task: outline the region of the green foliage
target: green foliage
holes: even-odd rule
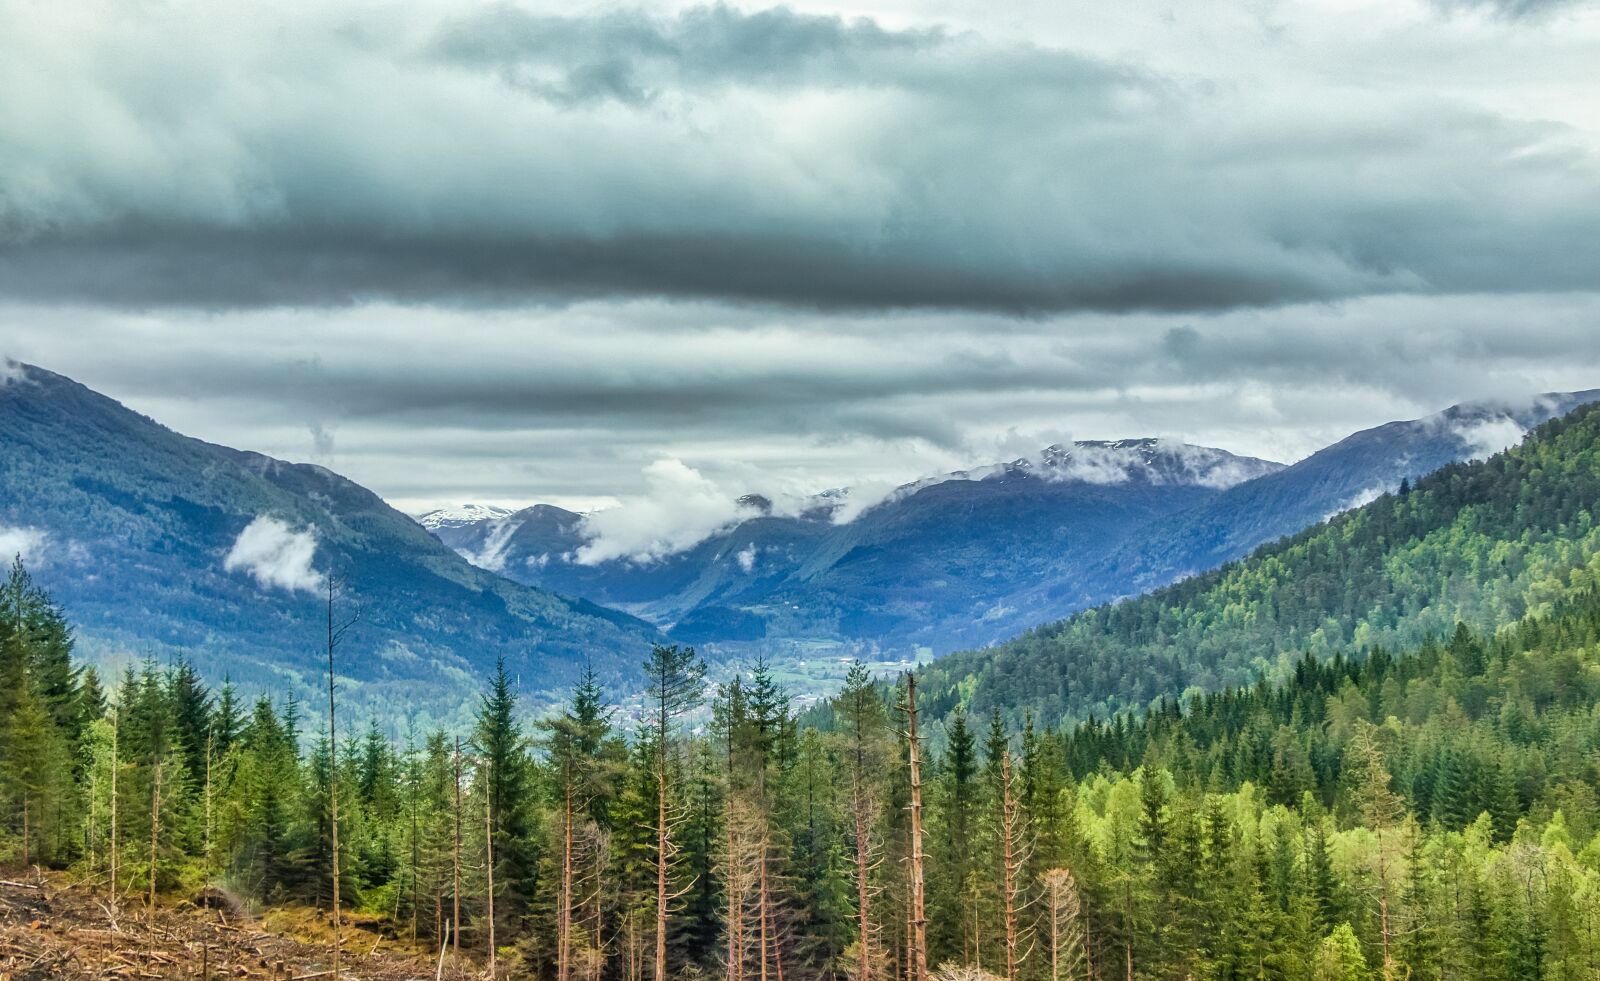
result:
[[[1250,557],[1135,599],[1090,610],[997,647],[950,656],[922,670],[930,712],[944,714],[960,703],[973,712],[1003,711],[1015,724],[1026,711],[1045,722],[1076,721],[1155,706],[1162,698],[1290,676],[1301,653],[1321,657],[1374,647],[1403,648],[1453,633],[1459,623],[1478,632],[1551,610],[1564,596],[1600,582],[1600,530],[1593,507],[1600,498],[1600,408],[1587,407],[1541,427],[1522,444],[1486,461],[1452,465],[1420,480],[1405,495],[1390,495],[1258,551]],[[1482,649],[1450,647],[1454,669],[1472,673]]]
[[[1016,981],[1048,978],[1045,875],[1069,869],[1079,901],[1069,925],[1088,978],[1329,979],[1468,977],[1495,980],[1588,977],[1600,959],[1600,603],[1582,503],[1598,472],[1593,412],[1549,429],[1515,454],[1445,474],[1154,604],[1130,603],[1063,626],[1064,635],[1123,622],[1048,676],[1070,695],[1114,680],[1097,672],[1115,655],[1186,665],[1185,644],[1227,663],[1277,629],[1304,642],[1272,653],[1273,675],[1106,714],[1045,711],[1058,725],[992,704],[981,736],[960,704],[934,730],[924,775],[930,957],[950,977],[1004,965],[1007,929],[1023,940]],[[439,941],[459,904],[465,945],[487,943],[487,849],[495,845],[496,934],[529,976],[553,976],[563,950],[607,979],[651,975],[658,912],[673,974],[724,977],[730,955],[746,977],[842,978],[867,962],[882,979],[906,976],[910,836],[905,739],[864,667],[831,704],[828,732],[805,726],[765,665],[721,688],[702,727],[703,667],[691,649],[655,647],[645,665],[652,689],[637,730],[624,741],[593,675],[580,682],[567,709],[530,731],[504,669],[488,685],[470,738],[409,732],[398,749],[375,727],[340,748],[342,893],[425,941]],[[202,864],[270,902],[327,902],[329,745],[301,746],[299,707],[259,697],[247,719],[230,689],[212,695],[183,664],[127,671],[108,711],[94,676],[74,673],[64,616],[15,569],[0,608],[4,844],[13,859],[25,817],[31,854],[103,877],[110,864],[109,809],[118,805],[120,891],[146,884],[148,830],[157,829],[156,885],[177,886]],[[1020,896],[1003,893],[1002,794],[1018,804]],[[1430,541],[1511,541],[1527,546],[1488,564]],[[1331,649],[1311,636],[1336,622],[1368,624],[1370,645]],[[1309,634],[1293,624],[1318,602],[1334,612]],[[665,907],[656,908],[664,837],[670,863]],[[1336,569],[1347,587],[1294,585]],[[1450,585],[1458,574],[1476,577],[1488,599]],[[1374,608],[1409,609],[1380,630]],[[1410,583],[1373,601],[1376,583]]]

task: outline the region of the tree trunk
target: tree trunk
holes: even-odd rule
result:
[[[331,891],[333,922],[333,950],[332,955],[333,975],[336,980],[340,977],[342,909],[340,895],[340,876],[338,831],[339,825],[337,779],[337,739],[335,705],[334,655],[337,639],[334,621],[334,603],[336,584],[333,577],[329,575],[326,613],[328,676],[329,778],[331,869],[332,878]]]
[[[109,881],[110,900],[114,908],[118,899],[118,798],[117,777],[120,764],[118,745],[119,725],[113,712],[112,729],[112,744],[110,786],[110,836]]]
[[[928,981],[927,957],[922,810],[920,772],[921,767],[916,700],[916,685],[914,672],[907,672],[907,730],[910,792],[910,816],[911,850],[909,866],[910,886],[910,927],[909,976],[912,981]]]
[[[150,820],[149,865],[149,918],[153,925],[156,902],[158,859],[158,849],[161,801],[162,762],[158,757],[154,764]]]
[[[452,912],[452,957],[456,957],[459,953],[461,873],[462,816],[461,811],[461,764],[460,739],[457,735],[455,742],[455,751],[453,759],[454,802],[453,811],[452,886],[453,907]]]
[[[658,719],[657,778],[658,790],[657,865],[655,952],[654,975],[655,981],[666,981],[667,975],[666,931],[667,923],[668,892],[669,844],[667,802],[667,740],[669,720],[667,698],[663,687],[663,693],[658,702]]]
[[[864,749],[861,743],[862,736],[858,731],[852,786],[852,803],[855,837],[855,864],[857,892],[858,954],[857,981],[873,981],[872,934],[870,904],[870,856],[869,849],[870,817],[864,779]]]
[[[570,971],[571,928],[573,904],[572,809],[572,797],[573,793],[570,763],[563,762],[563,794],[562,843],[563,853],[557,928],[558,957],[557,972],[558,981],[569,981]]]
[[[488,965],[490,979],[496,976],[496,950],[495,927],[494,886],[493,818],[491,785],[489,777],[489,764],[486,758],[484,774],[485,806],[487,919],[488,927]]]
[[[1020,888],[1017,880],[1024,860],[1023,849],[1019,840],[1019,809],[1013,791],[1009,751],[1001,756],[1001,788],[1002,792],[1001,827],[1003,854],[1002,878],[1006,937],[1007,978],[1013,981],[1017,978],[1020,965],[1020,939],[1018,923]]]

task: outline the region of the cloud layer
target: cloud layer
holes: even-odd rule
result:
[[[799,7],[644,0],[588,6],[448,0],[243,3],[0,0],[0,175],[0,336],[6,353],[71,375],[186,433],[338,469],[412,511],[462,501],[585,508],[605,544],[585,556],[656,555],[735,518],[744,492],[788,502],[847,485],[846,517],[911,479],[1014,459],[1066,440],[1157,436],[1288,461],[1354,430],[1472,398],[1600,386],[1600,254],[1591,241],[1600,221],[1600,5],[1592,0],[1081,0],[1004,6],[970,0],[819,0]],[[309,556],[276,581],[291,590],[315,576]]]
[[[949,26],[756,7],[609,7],[581,16],[508,6],[146,4],[135,18],[111,0],[55,5],[8,0],[0,114],[0,291],[14,297],[137,305],[264,306],[393,301],[505,306],[633,295],[772,302],[814,309],[959,308],[1020,313],[1079,310],[1214,310],[1385,293],[1586,289],[1600,278],[1591,232],[1600,220],[1600,169],[1586,121],[1581,80],[1523,111],[1458,94],[1429,71],[1448,53],[1470,68],[1494,43],[1479,17],[1436,19],[1424,5],[1369,17],[1365,50],[1407,49],[1417,68],[1362,87],[1331,73],[1358,70],[1350,16],[1312,4],[1317,17],[1233,42],[1245,54],[1273,53],[1269,80],[1224,67],[1196,76],[1181,60],[1122,56]],[[1548,42],[1558,63],[1596,35],[1587,16]],[[1297,59],[1293,48],[1314,42],[1334,52]],[[1555,31],[1518,22],[1506,31]]]
[[[252,520],[240,533],[224,560],[224,571],[243,571],[252,576],[263,589],[279,588],[289,591],[317,591],[325,583],[322,574],[311,568],[317,546],[314,529],[297,531],[279,519],[262,515]]]

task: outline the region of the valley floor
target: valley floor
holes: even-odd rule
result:
[[[330,931],[326,917],[306,908],[273,911],[264,920],[211,904],[216,900],[194,897],[161,906],[150,923],[142,903],[127,900],[114,911],[101,894],[58,874],[0,877],[0,981],[30,981],[34,979],[268,979],[272,981],[307,981],[332,977],[331,941],[318,935]],[[377,930],[376,925],[353,919],[347,929],[341,975],[347,981],[395,981],[436,977],[438,961]],[[445,959],[440,977],[483,977],[482,965],[464,958],[458,966]]]

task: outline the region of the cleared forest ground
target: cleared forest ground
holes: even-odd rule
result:
[[[208,894],[159,906],[152,921],[141,903],[126,903],[114,910],[104,897],[59,875],[0,878],[0,981],[31,981],[35,979],[267,979],[271,981],[332,980],[331,943],[316,936],[332,929],[325,915],[306,908],[275,911],[264,918],[253,918],[216,895]],[[440,963],[379,930],[373,922],[347,916],[341,977],[369,981],[435,978]],[[442,967],[443,978],[481,977],[482,966],[465,959],[457,966],[447,957]]]

